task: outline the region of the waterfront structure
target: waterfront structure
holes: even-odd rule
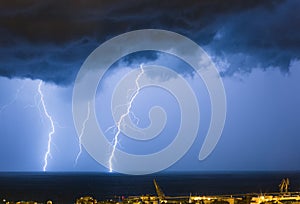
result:
[[[90,196],[81,197],[76,200],[75,204],[300,204],[300,192],[288,192],[289,184],[289,178],[283,179],[279,187],[279,192],[275,193],[261,194],[250,193],[246,194],[232,195],[212,195],[208,196],[206,195],[196,196],[192,195],[182,196],[166,196],[156,181],[157,180],[153,180],[154,185],[157,195],[147,195],[135,196],[121,197],[117,200],[111,199],[110,200],[98,201],[94,198]],[[45,204],[40,202],[32,201],[19,201],[15,202],[11,201],[6,201],[6,199],[2,199],[3,203],[8,204]],[[52,201],[47,201],[46,204],[52,204]]]

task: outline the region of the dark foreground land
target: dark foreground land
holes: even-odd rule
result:
[[[157,201],[155,188],[153,184],[153,178],[157,181],[166,196],[182,196],[186,197],[190,195],[196,196],[233,195],[253,193],[271,193],[279,191],[278,186],[283,178],[289,178],[290,182],[289,191],[300,192],[300,172],[217,172],[209,173],[164,173],[141,176],[132,176],[116,174],[80,173],[0,173],[0,204],[2,200],[9,201],[33,200],[41,203],[45,203],[49,200],[56,204],[68,204],[75,203],[77,199],[83,196],[91,196],[99,201],[113,200],[115,202],[119,201],[130,196],[134,199],[142,195],[153,195]],[[139,202],[142,200],[135,200]]]

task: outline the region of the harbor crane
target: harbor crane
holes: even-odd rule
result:
[[[288,178],[284,179],[282,179],[282,181],[280,185],[279,186],[280,192],[283,193],[288,193],[288,188],[290,183]]]

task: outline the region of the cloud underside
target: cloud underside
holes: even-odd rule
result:
[[[299,60],[300,52],[300,17],[298,13],[300,9],[300,2],[296,0],[283,1],[279,0],[245,1],[232,0],[226,1],[219,0],[185,1],[177,0],[169,2],[163,1],[73,1],[63,0],[59,2],[31,0],[24,2],[19,2],[0,3],[0,75],[11,78],[15,77],[24,78],[39,79],[61,85],[67,85],[73,82],[80,67],[88,55],[103,42],[115,36],[131,30],[152,28],[170,30],[184,35],[201,45],[221,68],[224,75],[230,76],[236,73],[248,73],[255,68],[267,69],[271,67],[277,68],[284,72],[288,72],[292,60]],[[145,60],[155,60],[155,55],[152,54],[148,56],[143,56]],[[127,59],[130,63],[135,59]]]

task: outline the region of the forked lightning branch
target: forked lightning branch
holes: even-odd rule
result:
[[[121,132],[122,128],[121,126],[124,126],[125,119],[131,112],[132,104],[136,97],[139,93],[141,88],[139,82],[139,81],[141,77],[144,73],[143,65],[140,65],[140,72],[137,77],[135,81],[135,89],[133,94],[128,103],[129,104],[124,104],[127,106],[126,111],[126,112],[121,115],[119,119],[116,123],[115,125],[116,127],[116,132],[113,139],[113,142],[111,154],[108,161],[109,165],[109,171],[112,172],[113,170],[112,160],[114,159],[114,156],[117,145],[119,140],[119,136]]]
[[[49,114],[45,103],[44,96],[44,95],[41,88],[42,84],[42,82],[41,80],[38,86],[38,92],[40,96],[40,104],[42,105],[43,111],[46,117],[49,121],[51,128],[49,133],[48,134],[47,150],[44,156],[44,162],[43,171],[45,171],[47,170],[48,160],[50,156],[51,158],[51,146],[53,134],[55,133],[55,129],[54,122],[51,115]]]

